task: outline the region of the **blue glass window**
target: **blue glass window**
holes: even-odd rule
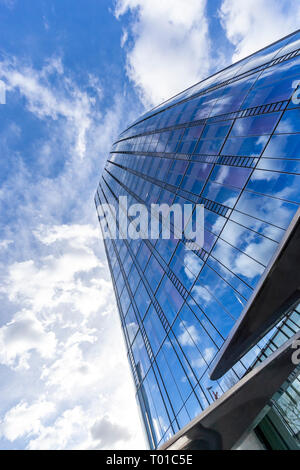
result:
[[[175,413],[178,413],[184,402],[188,397],[192,391],[192,390],[186,375],[170,342],[166,340],[163,344],[161,349],[157,356],[157,364],[161,367],[163,361],[165,365],[165,372],[163,376],[163,380],[170,396],[171,400]],[[172,390],[170,390],[170,386],[172,386]]]
[[[213,155],[218,154],[224,140],[223,138],[218,138],[220,139],[210,139],[200,140],[195,150],[195,153],[200,154],[204,154]]]
[[[167,263],[169,262],[177,245],[178,241],[172,238],[170,240],[166,240],[158,239],[156,243],[155,247],[158,252],[166,262]]]
[[[296,158],[294,159],[300,158],[300,134],[295,134],[293,135],[276,135],[272,136],[270,141],[267,146],[263,154],[263,157],[284,158]]]
[[[141,374],[141,378],[143,378],[146,374],[150,366],[150,362],[141,333],[139,332],[136,337],[132,345],[132,351],[134,358],[136,366],[139,370]]]
[[[207,261],[207,265],[211,267],[221,278],[239,294],[240,294],[240,298],[243,303],[251,296],[252,292],[252,288],[248,285],[241,279],[238,277],[228,268],[222,263],[222,260],[219,261],[211,255]]]
[[[149,261],[145,270],[145,274],[148,281],[153,291],[154,293],[164,273],[163,269],[153,255],[152,255]]]
[[[139,273],[134,265],[132,265],[131,271],[130,271],[128,279],[129,284],[131,288],[133,294],[134,294],[139,283],[140,279]]]
[[[275,131],[275,133],[289,133],[287,134],[300,132],[300,109],[294,109],[292,110],[287,110],[283,115]]]
[[[179,243],[175,253],[170,264],[171,268],[174,272],[181,280],[187,289],[191,287],[195,280],[200,270],[203,265],[203,261],[195,254],[191,251],[186,249],[182,243]]]
[[[271,134],[279,118],[281,113],[272,113],[270,114],[252,117],[241,118],[236,120],[232,128],[230,133],[230,137],[234,137],[256,135]]]
[[[149,249],[146,245],[145,243],[142,243],[139,251],[137,255],[137,260],[142,270],[144,270],[147,263],[151,254],[150,250]]]
[[[283,230],[271,224],[262,221],[258,219],[234,210],[230,216],[230,219],[237,222],[237,223],[254,231],[260,233],[266,237],[278,242],[280,241],[283,235]]]
[[[195,194],[200,194],[201,190],[203,187],[205,181],[211,170],[212,165],[209,164],[191,163],[190,164],[187,171],[183,181],[181,185],[182,188]]]
[[[214,124],[207,124],[204,129],[202,134],[201,139],[222,138],[226,137],[227,134],[231,124],[226,122],[225,123],[221,122],[222,123]]]
[[[177,186],[179,186],[186,169],[188,164],[188,162],[177,160],[175,160],[171,165],[168,178],[169,184],[173,184]]]
[[[218,382],[209,379],[209,368],[257,285],[300,204],[300,122],[299,105],[290,99],[300,76],[300,56],[281,57],[299,46],[299,31],[206,79],[145,114],[119,137],[127,140],[116,143],[110,156],[95,198],[96,205],[107,200],[118,210],[116,196],[127,195],[129,205],[143,201],[149,210],[151,203],[183,204],[190,203],[193,209],[198,202],[205,204],[204,246],[195,252],[186,249],[186,240],[178,240],[172,235],[170,240],[105,240],[128,350],[132,349],[129,358],[134,371],[138,397],[152,446],[158,447],[241,378],[257,358],[258,351],[265,346],[266,355],[270,354],[283,340],[298,329],[294,322],[280,326],[282,330],[270,348],[269,339],[273,332],[265,337]]]
[[[225,166],[216,166],[212,172],[210,178],[210,180],[214,181],[221,184],[226,184],[240,188],[244,186],[252,170],[248,168],[244,168]]]
[[[151,302],[150,299],[143,282],[141,281],[136,292],[135,297],[135,301],[138,308],[140,314],[142,320]]]
[[[155,377],[154,373],[152,369],[150,369],[144,382],[144,387],[147,398],[148,396],[150,410],[152,415],[155,419],[156,426],[153,427],[156,434],[157,440],[158,442],[170,426],[170,421],[163,401],[162,396]]]
[[[132,305],[129,308],[127,313],[125,317],[125,322],[126,328],[130,343],[133,341],[139,328],[138,324]]]
[[[166,337],[166,333],[158,316],[152,304],[151,305],[144,320],[144,324],[146,332],[154,354],[155,355]]]
[[[255,170],[248,183],[246,188],[254,191],[295,202],[300,203],[300,196],[298,188],[300,187],[300,175],[296,175],[282,174],[278,172],[274,172],[261,170]]]
[[[165,276],[157,292],[156,297],[160,304],[169,322],[172,323],[176,315],[180,309],[183,303],[183,298],[170,280]]]
[[[252,231],[247,228],[237,224],[229,220],[226,225],[221,234],[221,238],[237,248],[242,251],[249,256],[254,259],[266,266],[270,260],[274,252],[277,247],[277,243]]]
[[[300,175],[300,160],[289,160],[265,158],[261,158],[256,167],[257,169],[270,170],[295,173]]]
[[[274,198],[268,196],[260,195],[246,191],[244,191],[236,205],[236,209],[245,213],[253,216],[265,222],[275,225],[280,228],[286,229],[291,221],[292,218],[297,209],[297,205]]]
[[[296,80],[299,76],[299,56],[292,61],[287,61],[267,69],[263,73],[249,93],[242,106],[243,109],[267,103],[273,103],[289,99],[294,91],[292,85],[294,76]]]
[[[216,244],[212,252],[213,256],[219,260],[223,264],[231,271],[242,279],[246,281],[250,286],[255,287],[258,280],[264,271],[264,267],[253,259],[238,250],[223,240],[219,239]]]
[[[204,312],[207,317],[214,325],[224,338],[228,335],[234,323],[233,317],[229,315],[223,306],[213,294],[214,290],[213,286],[211,286],[211,280],[207,275],[207,268],[203,268],[203,269],[196,283],[191,292],[191,294],[195,300]]]
[[[235,110],[239,109],[239,108],[248,92],[249,89],[254,82],[257,76],[252,76],[245,79],[241,79],[226,86],[224,88],[223,94],[220,98],[215,104],[211,113],[212,116],[223,114]]]
[[[123,312],[124,312],[124,315],[127,311],[130,303],[130,298],[126,287],[125,285],[121,295],[120,300]]]
[[[240,192],[239,190],[235,189],[219,184],[213,182],[209,182],[206,186],[202,194],[202,196],[206,198],[220,203],[226,205],[224,206],[233,207],[235,203]]]
[[[264,148],[268,140],[268,136],[261,136],[257,137],[237,137],[233,138],[229,137],[226,142],[222,150],[221,154],[224,155],[250,156],[255,157],[260,155]]]

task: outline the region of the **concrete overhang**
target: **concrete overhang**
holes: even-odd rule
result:
[[[268,410],[268,406],[272,397],[282,386],[282,391],[299,373],[300,365],[295,365],[292,360],[292,355],[295,350],[295,341],[300,340],[300,332],[298,332],[257,367],[247,374],[235,385],[206,409],[168,441],[159,448],[159,450],[229,450],[238,445],[244,438],[247,433],[253,429]]]
[[[299,303],[300,299],[300,207],[296,213],[275,253],[265,271],[259,283],[248,302],[212,365],[210,376],[211,380],[217,380],[222,376],[243,356],[254,346],[258,343],[261,338],[276,325],[285,314]]]

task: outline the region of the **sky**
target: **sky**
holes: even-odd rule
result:
[[[6,88],[6,104],[0,104],[0,429],[0,449],[141,449],[146,448],[112,287],[99,230],[93,197],[113,139],[143,112],[200,80],[297,29],[300,22],[300,3],[296,0],[55,0],[0,0],[0,77]]]

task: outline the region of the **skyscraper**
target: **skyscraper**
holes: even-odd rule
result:
[[[109,216],[124,213],[130,223],[132,218],[118,201],[119,196],[127,196],[128,204],[143,204],[149,208],[153,204],[204,205],[204,245],[188,250],[186,237],[178,239],[173,235],[169,239],[129,238],[123,223],[116,222],[118,236],[104,236],[104,242],[135,384],[137,398],[151,448],[184,448],[224,448],[252,445],[264,448],[298,448],[300,441],[300,388],[297,350],[300,320],[299,236],[300,172],[300,92],[300,35],[298,31],[200,82],[146,113],[124,131],[113,145],[96,193],[95,201],[102,227],[107,232],[107,218],[100,209],[102,204],[109,204],[116,209]],[[220,407],[225,407],[223,418],[219,416]],[[265,392],[256,397],[258,388]],[[232,434],[221,432],[233,428]]]

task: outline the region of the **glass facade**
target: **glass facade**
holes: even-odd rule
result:
[[[118,208],[118,196],[127,196],[129,204],[143,203],[149,208],[152,203],[203,204],[205,209],[204,248],[194,251],[186,250],[186,239],[104,239],[105,246],[139,403],[151,448],[157,448],[243,377],[255,361],[267,354],[268,348],[276,348],[284,338],[299,330],[300,310],[295,308],[291,321],[293,328],[284,320],[219,380],[213,382],[209,377],[210,366],[251,295],[282,238],[300,204],[300,107],[294,90],[300,80],[300,35],[299,31],[206,79],[143,115],[119,136],[113,145],[95,196],[96,207],[106,202]],[[299,385],[292,385],[293,400],[299,402]],[[282,397],[282,408],[288,398]],[[118,226],[121,235],[124,227]]]
[[[276,450],[286,450],[291,449],[296,450],[300,450],[300,375],[285,383],[270,401],[271,410],[259,424],[256,429],[267,449]],[[267,358],[281,346],[291,337],[299,331],[300,302],[297,307],[287,314],[280,324],[274,330],[265,346],[257,356],[249,371],[265,359]]]

